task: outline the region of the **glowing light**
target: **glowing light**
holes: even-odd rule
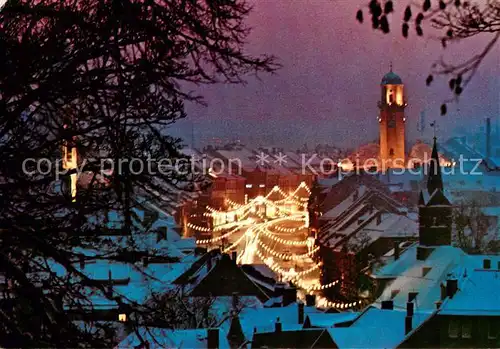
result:
[[[261,247],[268,253],[283,260],[302,260],[308,258],[313,255],[319,250],[319,246],[314,248],[314,249],[304,254],[299,255],[293,254],[281,253],[274,250],[260,240],[258,242]]]
[[[77,170],[77,151],[76,147],[70,147],[66,142],[63,146],[63,169],[68,170]],[[78,174],[74,173],[70,175],[70,194],[73,202],[77,201],[76,200],[77,188]],[[63,128],[67,128],[66,124]]]
[[[227,238],[240,230],[240,227],[238,227],[218,237],[209,239],[201,240],[196,240],[196,243],[199,244],[209,244],[213,243],[218,242],[226,238]]]
[[[203,227],[188,222],[187,226],[192,229],[203,232],[213,232],[226,230],[222,235],[208,239],[197,240],[197,244],[210,244],[219,242],[241,232],[240,236],[221,252],[226,253],[232,250],[241,250],[237,258],[238,263],[252,264],[257,257],[285,280],[293,281],[300,287],[309,292],[320,290],[335,286],[338,281],[325,285],[320,285],[313,273],[323,265],[315,262],[310,258],[319,251],[319,246],[315,246],[315,239],[307,236],[303,230],[309,227],[309,217],[307,207],[310,190],[304,181],[293,191],[286,194],[279,186],[274,186],[266,196],[261,195],[249,200],[247,195],[243,205],[226,198],[227,210],[220,210],[207,206],[203,216],[212,218],[213,228]],[[282,252],[275,250],[265,241],[272,241],[285,246],[306,247],[306,251],[298,253]],[[289,261],[300,261],[302,270],[295,267],[285,268],[276,262]],[[279,194],[283,197],[278,200],[270,200],[272,193]],[[306,198],[304,193],[299,195],[300,189],[308,193]],[[293,227],[286,225],[294,223]]]
[[[352,308],[361,304],[361,301],[350,302],[346,303],[342,302],[332,302],[325,298],[320,296],[317,296],[317,304],[319,307],[330,308],[343,309],[347,309]]]

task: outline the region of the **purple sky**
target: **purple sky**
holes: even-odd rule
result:
[[[444,55],[450,58],[468,57],[474,48],[481,48],[486,41],[481,39],[443,51],[439,43],[427,38],[419,38],[414,34],[406,41],[400,34],[400,7],[392,20],[394,32],[388,35],[373,31],[368,23],[361,25],[354,18],[359,4],[365,4],[366,0],[255,0],[255,6],[248,23],[254,28],[249,40],[248,52],[274,54],[283,66],[275,75],[261,75],[261,81],[250,77],[246,86],[210,86],[201,88],[199,92],[205,96],[208,107],[188,105],[188,118],[176,127],[189,145],[191,141],[191,124],[194,124],[195,143],[198,147],[207,143],[212,137],[239,138],[252,145],[280,145],[297,148],[306,142],[310,145],[321,143],[356,146],[378,138],[377,103],[380,94],[380,80],[389,70],[389,63],[393,62],[394,70],[405,82],[409,105],[407,109],[407,136],[410,141],[422,137],[417,130],[417,121],[422,110],[426,110],[427,129],[422,138],[430,138],[433,134],[427,124],[434,119],[438,120],[442,136],[449,136],[463,128],[478,127],[486,117],[499,117],[500,101],[500,52],[497,44],[496,52],[490,55],[457,104],[450,106],[446,117],[439,116],[439,105],[450,96],[446,81],[438,80],[431,88],[424,85],[433,61]]]

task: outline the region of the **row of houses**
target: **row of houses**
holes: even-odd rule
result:
[[[360,260],[365,262],[365,271],[377,286],[372,295],[373,301],[347,311],[320,307],[314,294],[303,295],[293,284],[280,282],[275,273],[264,265],[237,265],[235,256],[216,249],[208,251],[197,247],[194,238],[181,238],[179,226],[168,212],[168,204],[137,197],[133,222],[139,233],[131,238],[123,232],[121,215],[112,211],[101,217],[88,217],[91,222],[108,227],[100,237],[102,243],[132,249],[134,253],[127,262],[100,258],[99,251],[83,250],[77,252],[84,257],[74,262],[75,267],[96,282],[109,286],[108,293],[93,292],[86,312],[82,302],[76,309],[69,304],[62,304],[79,326],[96,327],[98,323],[107,323],[116,328],[116,348],[188,347],[193,348],[244,348],[298,347],[305,348],[473,347],[494,347],[500,345],[500,309],[497,302],[500,279],[500,257],[491,255],[470,255],[453,245],[452,205],[447,196],[441,172],[433,172],[419,195],[417,205],[410,205],[398,199],[388,185],[375,176],[347,176],[340,181],[325,179],[314,184],[310,206],[312,227],[315,231],[317,243],[331,255],[321,253],[324,267],[342,266],[341,259],[333,257],[342,253],[354,255],[351,266],[358,268]],[[341,280],[333,296],[351,300],[364,295],[349,293],[358,276],[350,274],[348,266],[343,271],[333,268],[328,277]],[[140,305],[163,316],[137,326],[135,314],[126,306],[127,302]],[[126,304],[118,304],[110,294],[124,298]],[[150,249],[155,251],[154,258],[148,253]],[[369,263],[378,256],[378,263]],[[54,271],[64,273],[55,266]]]

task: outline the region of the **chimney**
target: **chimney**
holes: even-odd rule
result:
[[[442,302],[443,301],[437,301],[435,302],[436,306],[436,310],[439,310],[441,308]]]
[[[414,303],[412,302],[407,302],[407,308],[406,306],[407,312],[407,316],[412,317],[414,314]]]
[[[278,333],[282,332],[282,323],[280,322],[280,318],[278,317],[275,323],[275,332]]]
[[[235,263],[236,265],[237,261],[237,251],[232,251],[231,254],[231,258]]]
[[[447,290],[445,285],[442,282],[440,285],[440,300],[442,301],[446,298],[447,294]]]
[[[307,294],[305,297],[306,302],[306,306],[311,307],[317,306],[316,305],[316,296],[313,294]]]
[[[212,349],[218,349],[219,347],[219,329],[217,328],[209,328],[207,331],[207,348]]]
[[[405,335],[407,335],[410,331],[411,333],[412,327],[412,316],[406,316],[405,319]]]
[[[400,245],[399,241],[394,241],[394,259],[397,260],[400,258]]]
[[[487,159],[490,158],[491,154],[491,119],[487,117],[486,122],[486,157]]]
[[[283,296],[285,287],[285,284],[281,282],[276,282],[274,286],[274,297],[279,297]]]
[[[415,300],[418,294],[418,292],[409,292],[408,295],[408,302],[413,302],[413,300]]]
[[[298,324],[303,324],[304,322],[304,303],[300,302],[298,304]]]
[[[487,270],[491,268],[491,260],[489,259],[484,259],[483,262],[483,269],[486,269]]]
[[[394,305],[393,304],[393,300],[386,300],[381,302],[381,309],[384,310],[393,310]]]
[[[446,289],[446,294],[449,298],[453,298],[458,289],[458,280],[456,279],[449,279],[447,280]]]
[[[239,304],[239,294],[237,292],[233,292],[232,295],[232,306],[233,310],[236,310],[238,308]]]

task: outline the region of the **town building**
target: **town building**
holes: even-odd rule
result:
[[[392,71],[392,64],[391,69],[383,78],[381,82],[381,99],[378,104],[380,111],[378,120],[380,129],[380,153],[381,169],[385,169],[391,167],[406,167],[405,135],[405,123],[406,125],[405,109],[407,105],[406,97],[404,89],[404,85],[400,77]]]

